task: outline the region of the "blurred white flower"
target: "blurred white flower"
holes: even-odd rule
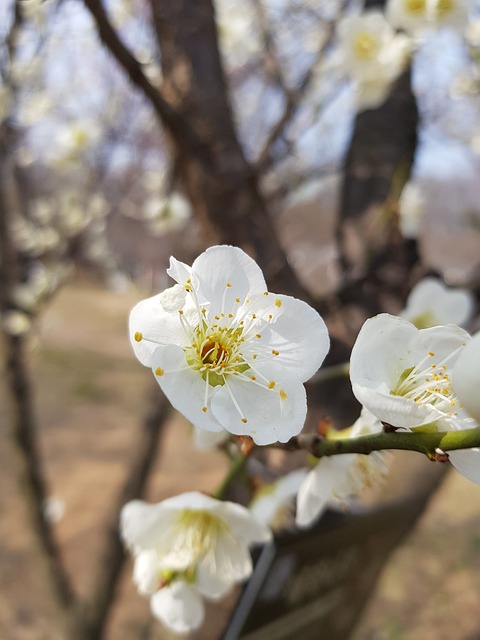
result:
[[[44,517],[49,523],[53,524],[57,523],[64,517],[66,508],[63,500],[55,496],[50,496],[44,501],[43,508]]]
[[[385,478],[388,472],[389,453],[377,450],[369,455],[355,454],[346,454],[321,458],[314,468],[309,472],[298,493],[296,524],[300,527],[308,527],[319,518],[328,506],[339,505],[345,507],[353,496],[358,496],[366,489],[380,484]],[[360,417],[349,430],[338,432],[338,437],[356,437],[382,431],[382,423],[367,410],[363,408]]]
[[[19,336],[28,332],[31,327],[31,320],[26,314],[15,310],[6,310],[1,316],[1,325],[4,332],[9,335],[14,336]]]
[[[293,499],[297,494],[299,489],[307,474],[307,469],[300,469],[289,473],[275,482],[260,489],[255,496],[249,507],[256,519],[271,527],[275,531],[283,529],[287,527],[293,519]]]
[[[76,161],[80,159],[82,155],[98,143],[101,136],[101,130],[98,124],[92,120],[77,120],[69,123],[60,128],[57,135],[56,144],[52,149],[52,154],[54,162]]]
[[[473,5],[472,0],[389,0],[386,9],[387,19],[394,28],[401,29],[416,37],[422,37],[427,30],[447,27],[463,31],[468,21],[468,17]]]
[[[357,88],[357,105],[359,109],[375,108],[381,105],[388,95],[392,83],[403,71],[407,63],[410,51],[410,41],[405,35],[395,33],[380,11],[374,9],[365,11],[362,15],[351,15],[342,19],[338,24],[339,54],[343,70],[355,81]]]
[[[381,314],[366,321],[360,331],[352,351],[350,362],[350,375],[353,391],[358,400],[380,420],[394,426],[409,429],[426,425],[433,429],[449,429],[469,426],[468,421],[454,393],[451,383],[451,371],[457,359],[470,339],[469,333],[453,325],[432,327],[420,330],[405,319],[387,314]]]
[[[184,196],[178,192],[174,192],[165,197],[154,196],[148,199],[144,207],[144,218],[148,223],[150,231],[155,235],[160,235],[168,232],[181,230],[185,225],[191,216],[191,206],[189,200]]]
[[[452,379],[453,388],[460,401],[467,412],[480,424],[480,332],[477,332],[472,338],[459,356],[453,368]]]
[[[233,585],[248,578],[252,571],[252,562],[248,548],[252,545],[267,542],[271,537],[271,532],[266,526],[256,520],[247,509],[235,503],[216,500],[197,492],[188,492],[153,505],[140,501],[133,501],[124,506],[121,515],[121,535],[135,557],[134,580],[141,594],[152,597],[151,604],[152,613],[176,633],[184,633],[200,626],[205,615],[201,596],[215,600],[225,596]]]
[[[400,230],[403,236],[408,239],[417,237],[419,233],[425,212],[425,198],[420,188],[414,182],[408,182],[404,187],[400,196],[398,204],[399,222]]]
[[[216,246],[201,254],[190,267],[172,258],[167,273],[178,283],[160,294],[136,304],[130,315],[130,337],[136,355],[144,365],[151,366],[159,384],[175,408],[182,413],[198,428],[218,432],[224,429],[234,434],[251,436],[257,444],[287,441],[301,430],[306,416],[306,397],[303,383],[314,374],[323,361],[329,347],[328,333],[324,322],[317,312],[303,302],[288,296],[269,293],[261,270],[255,262],[239,248],[228,246]]]
[[[427,277],[418,282],[412,290],[407,300],[406,308],[399,314],[412,323],[419,329],[423,329],[437,325],[454,324],[461,326],[466,324],[472,317],[474,306],[473,295],[467,289],[450,288],[437,278]]]

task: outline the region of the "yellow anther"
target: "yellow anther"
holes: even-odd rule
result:
[[[140,342],[143,338],[143,334],[142,333],[137,331],[134,335],[134,339],[136,342]]]
[[[185,281],[189,284],[190,282],[191,284],[191,279],[190,278]]]
[[[268,388],[271,389],[273,389],[274,388],[276,384],[275,381],[270,381],[268,384]]]
[[[282,389],[279,394],[280,394],[281,399],[285,400],[287,397],[287,396],[286,392]]]
[[[228,316],[229,318],[233,318],[233,314],[229,313]]]
[[[255,359],[257,358],[257,355],[255,354],[253,354],[252,358]]]
[[[433,357],[435,355],[433,351],[432,353],[431,351],[427,354],[431,357]]]
[[[261,334],[256,334],[256,338],[260,339],[262,337]]]
[[[278,297],[275,301],[275,306],[279,308],[282,306],[282,302]]]
[[[246,418],[242,418],[241,420],[243,424],[244,422],[244,424],[247,423],[247,419]]]
[[[272,320],[273,317],[270,313],[268,316],[269,320]]]
[[[155,369],[155,375],[160,377],[164,375],[164,370],[161,368],[159,367]]]
[[[251,378],[251,380],[254,380],[252,381],[256,380],[256,376],[252,375]]]
[[[252,319],[256,319],[257,317],[255,313],[252,314]]]
[[[202,314],[206,315],[204,314],[206,314],[206,309],[204,308],[201,309]]]
[[[268,296],[269,294],[269,293],[267,290],[265,293],[264,291],[264,296]]]
[[[185,285],[185,287],[184,287],[187,292],[188,292],[192,291],[192,287],[189,285]]]
[[[279,351],[272,349],[272,353],[274,356],[278,356],[279,355]]]
[[[227,287],[231,287],[231,283],[229,282],[227,282],[226,285]]]
[[[240,298],[238,297],[234,300],[238,303],[240,302]]]
[[[203,408],[202,406],[202,410],[205,414],[207,412],[207,408],[205,405]]]

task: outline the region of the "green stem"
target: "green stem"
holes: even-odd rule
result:
[[[242,454],[234,459],[229,470],[227,474],[219,486],[213,494],[212,493],[213,497],[220,500],[223,499],[231,483],[244,468],[249,455]]]
[[[410,450],[422,453],[431,459],[436,459],[439,450],[445,452],[462,449],[480,447],[480,427],[470,429],[431,433],[402,431],[384,432],[353,438],[344,438],[324,439],[315,435],[301,435],[291,440],[286,446],[290,449],[306,449],[316,457],[353,453],[368,454],[374,451],[390,449],[395,450]]]

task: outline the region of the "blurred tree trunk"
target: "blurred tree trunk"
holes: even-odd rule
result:
[[[301,297],[305,295],[281,248],[259,188],[254,170],[245,158],[235,131],[227,87],[218,47],[213,2],[208,0],[151,0],[155,27],[160,48],[163,74],[162,94],[165,99],[189,126],[194,135],[189,137],[184,130],[169,131],[177,169],[196,210],[212,241],[242,246],[258,260],[272,289],[286,291]]]

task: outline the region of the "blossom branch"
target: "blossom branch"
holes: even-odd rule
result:
[[[480,427],[475,428],[431,433],[422,432],[398,431],[381,432],[369,435],[352,438],[337,438],[329,439],[313,434],[300,435],[292,439],[285,445],[280,445],[290,450],[299,450],[304,449],[317,458],[341,454],[350,454],[355,453],[367,455],[375,451],[386,450],[407,450],[422,453],[432,460],[441,460],[443,452],[480,447]]]

